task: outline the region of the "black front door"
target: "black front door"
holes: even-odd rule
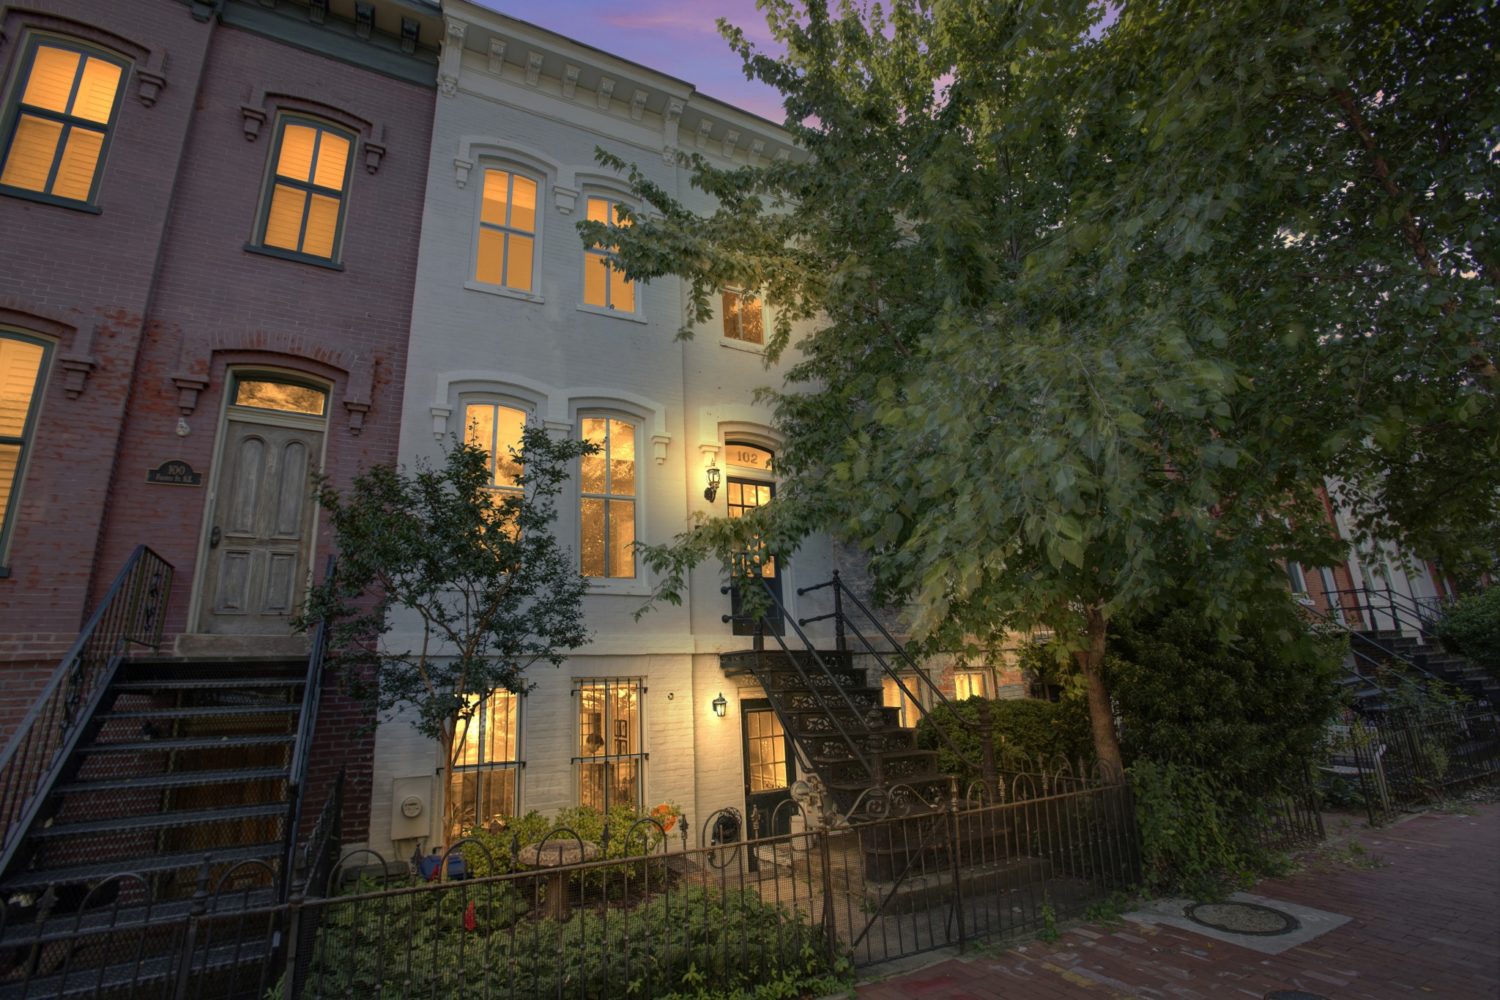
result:
[[[767,700],[742,701],[742,728],[747,820],[754,835],[762,838],[790,833],[790,818],[795,809],[777,807],[791,799],[790,787],[795,778],[795,760],[791,742]]]
[[[736,557],[732,569],[734,578],[731,582],[732,635],[754,635],[757,622],[744,616],[743,588],[760,586],[761,580],[779,604],[783,599],[778,560],[761,546],[753,546]],[[728,478],[727,483],[728,517],[735,518],[744,516],[747,512],[770,503],[774,497],[774,483],[734,478]],[[768,616],[772,633],[782,634],[783,625],[779,611],[772,607]]]

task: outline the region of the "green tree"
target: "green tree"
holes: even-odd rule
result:
[[[777,307],[769,354],[785,350],[799,321],[807,328],[783,389],[771,394],[784,442],[778,503],[739,523],[712,523],[646,555],[671,600],[696,560],[730,554],[755,532],[784,554],[809,532],[829,529],[861,544],[882,598],[916,606],[916,634],[934,642],[1040,625],[1053,630],[1079,655],[1100,760],[1121,764],[1101,668],[1113,616],[1153,608],[1188,586],[1231,628],[1248,595],[1280,584],[1277,559],[1324,565],[1344,555],[1327,528],[1320,485],[1335,480],[1359,531],[1403,542],[1453,564],[1491,558],[1500,496],[1500,415],[1495,367],[1497,131],[1500,105],[1490,3],[1347,0],[1297,6],[1241,0],[1185,5],[897,0],[883,7],[762,0],[779,55],[757,52],[740,30],[720,25],[748,72],[784,93],[788,129],[809,155],[786,162],[726,169],[692,158],[693,183],[717,200],[711,213],[696,214],[631,169],[631,183],[656,212],[619,231],[581,223],[584,239],[618,244],[619,263],[633,279],[680,274],[692,289],[691,320],[707,320],[718,286],[754,288]]]
[[[347,494],[340,494],[326,478],[320,482],[319,499],[332,524],[339,556],[335,574],[310,592],[299,626],[305,628],[325,617],[329,624],[329,662],[373,712],[385,714],[408,706],[413,727],[440,745],[451,772],[466,728],[484,699],[499,691],[523,692],[527,668],[540,661],[560,666],[569,651],[588,642],[580,601],[587,588],[573,556],[553,535],[555,503],[571,461],[595,447],[582,441],[552,439],[544,430],[528,426],[508,477],[503,456],[501,474],[514,488],[498,488],[488,452],[456,441],[439,468],[419,464],[413,473],[379,464],[356,478]],[[390,645],[394,611],[400,608],[403,633],[415,623],[421,640],[414,650]],[[456,804],[449,801],[444,829],[457,826]]]

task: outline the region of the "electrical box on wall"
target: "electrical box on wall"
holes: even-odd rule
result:
[[[392,791],[391,840],[425,839],[430,836],[432,828],[432,776],[393,778]]]

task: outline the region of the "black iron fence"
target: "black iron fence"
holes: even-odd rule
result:
[[[336,815],[319,817],[319,839],[303,849],[300,886],[287,901],[277,900],[267,872],[232,868],[216,879],[207,857],[193,898],[154,902],[149,882],[127,874],[104,881],[79,900],[51,899],[0,924],[0,998],[52,996],[194,998],[490,998],[651,996],[781,983],[824,984],[833,992],[851,969],[935,949],[1038,931],[1138,882],[1139,860],[1129,787],[1050,775],[1014,775],[997,789],[978,787],[931,802],[903,786],[871,792],[846,816],[829,820],[814,801],[780,806],[792,814],[791,833],[757,838],[757,828],[785,829],[780,815],[745,819],[733,808],[717,811],[692,828],[648,818],[612,835],[626,855],[598,859],[599,846],[561,829],[530,845],[497,846],[496,838],[460,841],[432,864],[408,871],[364,850],[335,863],[328,832],[337,829]],[[490,872],[485,877],[453,879],[458,870]]]
[[[173,578],[173,567],[144,544],[133,551],[95,611],[0,756],[0,871],[4,870],[40,806],[42,790],[50,786],[56,770],[66,759],[130,645],[154,647],[160,643],[165,609]]]
[[[1387,713],[1375,718],[1354,718],[1335,730],[1329,770],[1357,781],[1371,822],[1386,822],[1402,810],[1438,800],[1472,784],[1500,777],[1500,715],[1493,709],[1456,708],[1440,710],[1413,710]]]

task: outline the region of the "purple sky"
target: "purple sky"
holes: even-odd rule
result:
[[[767,29],[752,0],[632,0],[628,3],[610,0],[476,0],[493,9],[692,83],[699,91],[780,123],[783,117],[778,93],[762,84],[745,80],[739,59],[718,34],[714,22],[721,16],[745,30],[748,37],[762,45],[769,41]]]

